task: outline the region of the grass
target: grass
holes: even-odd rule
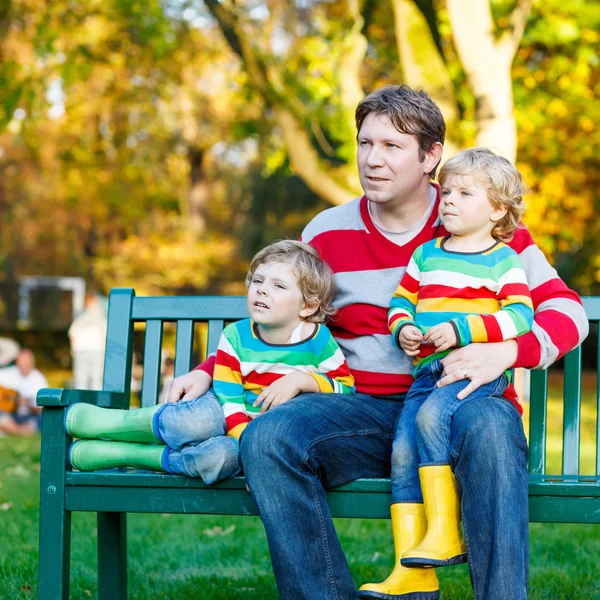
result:
[[[129,599],[141,600],[175,599],[180,600],[269,600],[277,598],[264,532],[259,518],[188,515],[129,515],[128,521],[129,579]],[[39,496],[39,436],[29,439],[0,438],[0,600],[37,598],[37,551]],[[530,600],[579,600],[600,598],[600,525],[530,524]],[[380,580],[387,576],[393,560],[389,521],[338,519],[336,525],[356,583]],[[73,517],[71,599],[97,598],[95,515],[76,513]],[[592,391],[595,381],[584,387],[585,396],[582,409],[582,472],[592,472],[595,464],[595,402]],[[466,600],[473,598],[466,564],[455,568],[438,570],[443,600]],[[552,394],[549,406],[548,464],[553,471],[560,471],[562,410],[556,394]]]

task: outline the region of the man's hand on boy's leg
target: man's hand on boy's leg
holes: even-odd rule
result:
[[[298,371],[294,371],[273,382],[270,386],[265,387],[252,406],[256,407],[262,404],[261,409],[261,413],[280,404],[284,403],[302,393],[315,392],[319,392],[319,388],[316,381],[313,377],[306,373]]]
[[[442,377],[437,383],[438,388],[468,378],[471,382],[456,396],[461,401],[482,385],[489,383],[500,376],[505,371],[513,366],[517,358],[517,343],[515,339],[494,343],[473,343],[461,348],[454,350],[442,359],[443,371]]]
[[[442,323],[432,327],[427,331],[423,339],[423,342],[433,344],[436,352],[440,352],[456,346],[458,342],[455,330],[451,323],[447,322],[446,323]]]
[[[417,356],[420,352],[420,344],[423,339],[423,335],[417,327],[410,325],[406,325],[400,330],[399,337],[399,344],[406,354],[408,356]]]
[[[159,403],[176,402],[183,400],[192,400],[206,394],[212,383],[212,377],[202,370],[195,370],[178,377],[166,383]]]

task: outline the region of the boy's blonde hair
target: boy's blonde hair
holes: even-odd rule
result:
[[[318,308],[306,320],[310,322],[324,322],[327,317],[333,315],[336,311],[332,304],[335,293],[335,284],[333,274],[330,268],[321,258],[316,250],[308,244],[293,240],[280,240],[260,250],[252,259],[246,278],[246,285],[249,286],[255,272],[260,265],[270,262],[280,262],[293,265],[301,293],[305,302],[310,305],[317,304]]]
[[[451,176],[473,176],[477,183],[487,190],[487,197],[493,208],[504,208],[508,211],[505,216],[496,223],[492,230],[491,235],[497,239],[508,238],[518,226],[525,208],[522,195],[529,191],[520,173],[510,161],[495,154],[487,148],[476,147],[465,150],[447,161],[440,170],[438,179],[442,188],[447,179]]]

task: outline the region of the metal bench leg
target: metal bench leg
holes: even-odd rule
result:
[[[99,600],[127,600],[127,530],[126,513],[106,512],[98,512],[98,560]]]

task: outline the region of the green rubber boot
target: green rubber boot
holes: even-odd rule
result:
[[[65,422],[65,430],[74,437],[90,439],[106,439],[118,441],[149,443],[155,443],[159,441],[154,433],[153,426],[153,416],[160,406],[129,410],[100,408],[94,405],[83,403],[78,403],[70,406],[66,413]]]
[[[73,468],[83,471],[90,471],[122,467],[131,467],[141,469],[165,472],[162,462],[162,456],[167,446],[136,443],[106,441],[101,440],[78,440],[71,445],[69,452],[69,461]]]

